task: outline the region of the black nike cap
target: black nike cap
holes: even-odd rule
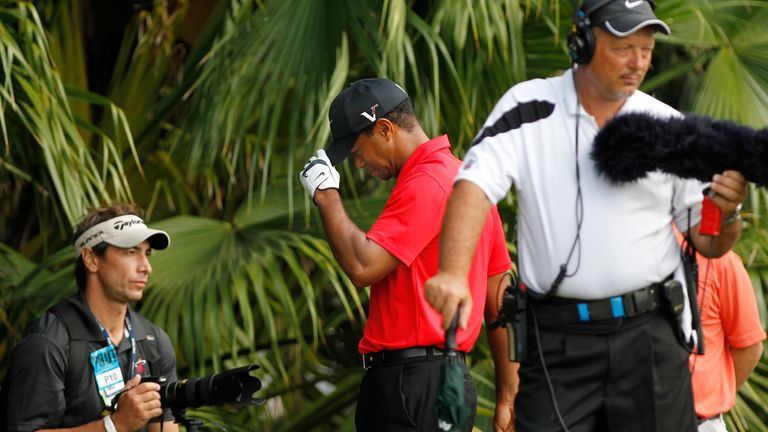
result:
[[[407,93],[397,84],[385,78],[371,78],[356,81],[351,84],[335,97],[330,107],[329,114],[332,141],[326,150],[329,159],[334,166],[342,162],[349,155],[360,132],[372,125],[379,118],[387,114],[408,98]]]

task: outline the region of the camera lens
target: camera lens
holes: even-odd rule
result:
[[[263,400],[253,398],[253,394],[261,388],[261,381],[251,376],[250,371],[258,368],[257,364],[243,367],[209,375],[205,377],[188,379],[162,384],[160,392],[162,406],[173,409],[181,409],[201,406],[230,404],[261,403]]]

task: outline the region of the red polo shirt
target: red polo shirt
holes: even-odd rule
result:
[[[358,348],[361,353],[400,349],[418,346],[444,346],[445,334],[441,327],[441,316],[424,300],[423,283],[437,272],[440,232],[445,207],[461,162],[451,154],[447,136],[443,135],[420,145],[404,165],[382,213],[367,234],[368,238],[380,245],[401,262],[393,271],[371,286],[368,322]],[[457,331],[457,349],[466,352],[470,351],[479,334],[482,322],[488,277],[508,270],[511,266],[500,218],[494,206],[486,218],[484,228],[475,253],[469,277],[469,284],[473,298],[473,308],[467,329]]]

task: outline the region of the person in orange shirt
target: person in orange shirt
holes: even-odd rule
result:
[[[763,352],[763,341],[767,337],[761,323],[751,281],[740,258],[731,250],[725,255],[717,259],[709,259],[697,254],[699,277],[698,297],[701,307],[701,316],[704,335],[704,355],[692,354],[689,359],[691,369],[695,408],[699,421],[698,432],[723,432],[727,430],[722,415],[734,405],[737,390],[743,384],[758,362]]]

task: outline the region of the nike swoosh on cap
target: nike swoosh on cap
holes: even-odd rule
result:
[[[644,0],[637,0],[635,1],[625,0],[625,6],[630,9],[634,8],[638,6],[643,3]]]

